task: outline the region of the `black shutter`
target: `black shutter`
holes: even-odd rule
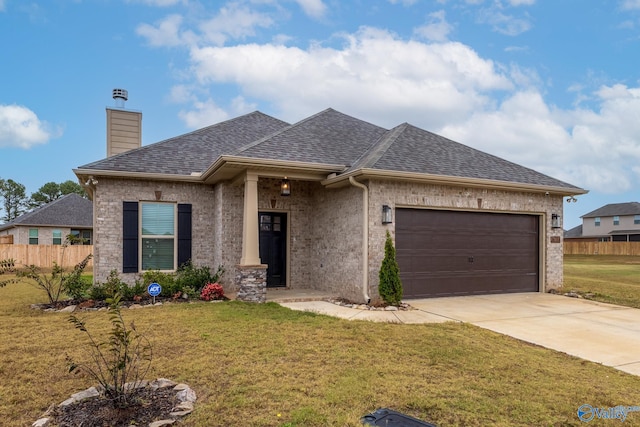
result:
[[[177,256],[178,263],[178,267],[192,259],[192,204],[178,204],[178,240],[177,244],[178,258]]]
[[[122,269],[123,273],[135,273],[139,271],[138,260],[138,235],[139,227],[138,202],[129,202],[123,201],[123,265]]]

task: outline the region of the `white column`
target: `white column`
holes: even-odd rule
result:
[[[242,256],[240,262],[240,266],[254,266],[261,265],[261,261],[259,255],[259,246],[258,209],[258,187],[257,189],[258,178],[257,174],[253,173],[247,172],[245,177],[243,222]]]

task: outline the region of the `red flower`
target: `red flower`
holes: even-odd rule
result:
[[[204,287],[201,292],[200,298],[203,300],[208,301],[220,299],[224,298],[224,294],[223,287],[218,283],[207,283]]]

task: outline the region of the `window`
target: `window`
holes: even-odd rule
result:
[[[613,219],[613,225],[615,226],[619,225],[620,221],[620,217],[618,216],[614,216]]]
[[[601,218],[599,217],[595,217],[594,222],[595,226],[598,227],[599,227],[601,222]]]
[[[36,228],[34,229],[29,229],[29,244],[32,244],[37,245],[38,243],[38,229]]]
[[[192,259],[192,204],[147,203],[135,201],[123,201],[122,210],[122,273],[136,273],[140,271],[141,260],[145,258],[139,254],[143,251],[147,258],[143,263],[144,268],[151,268],[149,259],[157,261],[162,252],[158,253],[158,249],[151,246],[169,246],[169,251],[173,250],[174,255],[165,256],[171,262],[166,262],[166,266],[172,269]],[[159,220],[161,211],[156,208],[146,209],[144,214],[140,214],[144,205],[173,207],[166,212],[167,216],[174,219],[174,226],[159,224],[154,225],[154,217]],[[143,233],[163,233],[163,226],[170,234],[175,231],[175,235],[166,234],[154,235]],[[171,241],[173,236],[174,245],[167,245],[167,241]],[[140,225],[142,220],[145,224],[142,228]],[[147,227],[147,223],[153,225],[153,227]]]
[[[52,233],[52,244],[55,245],[61,245],[62,243],[62,231],[60,230],[53,230]]]
[[[640,224],[640,215],[635,215],[634,218],[634,224]]]
[[[175,236],[176,232],[175,227],[175,205],[166,203],[141,203],[141,240],[142,270],[175,270]]]
[[[90,245],[92,244],[91,239],[91,230],[84,230],[72,229],[70,234],[74,237],[72,244],[79,245]]]

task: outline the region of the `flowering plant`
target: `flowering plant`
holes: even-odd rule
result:
[[[200,297],[202,300],[209,301],[218,299],[222,299],[224,297],[224,293],[223,288],[220,284],[216,282],[217,283],[207,283],[203,288],[201,292]]]

